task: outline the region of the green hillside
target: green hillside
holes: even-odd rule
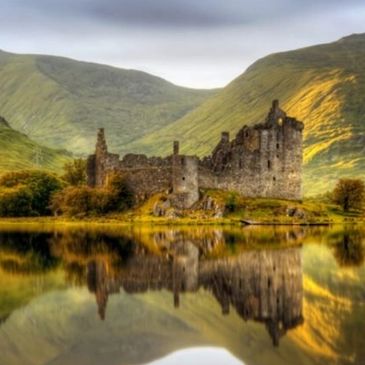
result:
[[[94,147],[97,127],[105,127],[109,132],[110,145],[115,150],[121,150],[123,145],[159,129],[180,118],[217,92],[188,89],[176,86],[162,79],[139,71],[119,69],[107,66],[75,61],[59,57],[28,55],[16,55],[0,51],[0,114],[10,121],[13,128],[26,134],[35,141],[51,147],[64,148],[77,153],[90,152]]]
[[[70,153],[60,150],[56,150],[44,147],[31,140],[24,134],[18,132],[9,127],[9,125],[6,120],[0,117],[0,174],[6,171],[18,170],[19,169],[40,168],[57,172],[61,171],[63,166],[66,162],[70,161],[72,157]]]
[[[263,120],[273,99],[279,98],[283,109],[305,123],[305,149],[304,194],[314,194],[322,192],[332,187],[335,180],[342,176],[365,176],[365,33],[344,38],[336,42],[268,56],[256,62],[218,94],[180,120],[126,147],[132,151],[141,151],[151,154],[167,154],[171,149],[171,141],[178,138],[182,143],[182,152],[203,154],[208,154],[218,141],[221,130],[226,130],[234,134],[245,124],[252,124]]]

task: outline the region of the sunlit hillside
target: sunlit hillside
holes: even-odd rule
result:
[[[94,148],[97,128],[104,127],[109,131],[109,141],[112,148],[118,150],[125,144],[159,129],[180,118],[211,96],[216,91],[196,90],[176,86],[162,79],[143,72],[115,68],[107,66],[77,61],[59,57],[12,54],[0,51],[0,114],[7,119],[13,128],[26,134],[35,141],[53,148],[65,148],[77,153],[89,153]]]
[[[42,146],[28,138],[25,134],[20,133],[11,128],[7,122],[0,117],[0,174],[5,171],[34,168],[40,168],[57,172],[61,171],[64,164],[72,159],[72,154],[66,151],[52,149]]]
[[[188,153],[208,154],[218,141],[221,131],[228,130],[233,135],[245,124],[252,124],[263,121],[273,99],[280,99],[282,106],[290,115],[305,122],[305,150],[304,154],[305,168],[304,192],[309,195],[323,192],[333,186],[335,180],[342,176],[365,176],[365,34],[348,36],[336,42],[268,56],[256,62],[217,95],[209,100],[185,117],[163,129],[127,146],[126,150],[141,151],[151,154],[166,154],[171,151],[171,140],[178,139],[182,142],[182,151]]]

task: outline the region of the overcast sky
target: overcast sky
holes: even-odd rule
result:
[[[221,87],[240,74],[258,58],[274,52],[297,48],[309,45],[333,41],[346,35],[365,32],[365,0],[0,0],[0,49],[10,52],[52,54],[128,68],[139,69],[162,77],[177,84],[200,88]]]

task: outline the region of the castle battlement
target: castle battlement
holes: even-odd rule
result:
[[[215,188],[230,191],[235,191],[247,197],[263,197],[296,200],[301,198],[302,142],[303,123],[287,115],[279,106],[278,100],[274,100],[271,108],[264,122],[251,126],[243,126],[232,141],[228,132],[222,132],[221,139],[210,155],[200,159],[196,156],[187,156],[179,154],[179,141],[173,141],[173,154],[165,158],[131,154],[125,155],[121,161],[119,155],[109,153],[106,142],[103,129],[99,129],[95,153],[89,157],[87,171],[89,185],[99,187],[105,185],[108,175],[113,171],[121,171],[130,182],[139,200],[143,200],[155,193],[167,191],[172,192],[177,206],[183,208],[189,208],[199,199],[199,188]]]

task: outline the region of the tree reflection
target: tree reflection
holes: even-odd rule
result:
[[[360,266],[364,263],[364,246],[362,242],[362,235],[360,231],[352,230],[354,231],[344,231],[342,235],[334,245],[334,255],[339,266],[343,267]]]

